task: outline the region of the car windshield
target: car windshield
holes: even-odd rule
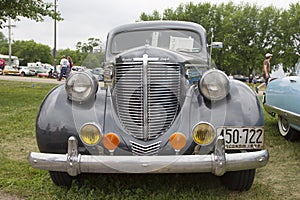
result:
[[[118,34],[113,38],[112,42],[111,53],[116,54],[120,53],[129,49],[141,46],[148,45],[167,49],[180,52],[191,53],[199,53],[202,47],[200,37],[196,32],[185,30],[146,30],[142,31],[135,31],[123,32]]]

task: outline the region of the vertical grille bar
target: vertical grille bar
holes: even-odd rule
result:
[[[159,62],[159,58],[149,58],[146,54],[141,58],[133,58],[134,62],[121,64],[116,66],[115,102],[118,115],[119,118],[127,132],[137,139],[146,140],[154,139],[165,132],[170,127],[176,116],[179,108],[180,86],[180,66],[172,63]]]
[[[143,104],[144,116],[144,131],[143,136],[144,134],[144,140],[147,140],[148,136],[148,56],[149,55],[145,54],[143,56],[143,90],[143,98],[144,106]]]

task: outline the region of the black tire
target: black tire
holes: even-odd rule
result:
[[[221,176],[221,180],[223,185],[230,190],[241,191],[246,191],[250,189],[253,183],[255,175],[256,169],[249,169],[251,170],[236,171],[228,172]]]
[[[71,187],[73,179],[75,178],[71,176],[68,173],[64,172],[49,171],[50,176],[54,184],[58,186],[64,186]]]
[[[21,72],[20,76],[21,75],[23,78],[25,76],[25,72]]]
[[[278,126],[280,135],[284,137],[286,140],[291,141],[296,141],[300,139],[300,133],[295,130],[294,129],[290,127],[290,123],[283,117],[282,116],[278,116]]]

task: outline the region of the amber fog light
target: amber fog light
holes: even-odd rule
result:
[[[169,139],[171,145],[174,149],[176,152],[177,154],[186,144],[186,136],[183,134],[179,132],[176,132],[172,134]]]
[[[84,124],[80,130],[80,137],[83,142],[87,145],[96,145],[101,140],[102,136],[102,132],[100,128],[96,124],[88,123],[89,124]]]
[[[197,144],[202,145],[207,145],[211,143],[212,143],[215,138],[215,131],[214,127],[210,124],[205,122],[201,122],[194,126],[192,134],[193,134],[193,139]]]
[[[119,136],[117,134],[113,133],[109,133],[105,134],[103,139],[102,142],[105,148],[109,150],[112,154],[114,151],[118,146],[120,142]]]

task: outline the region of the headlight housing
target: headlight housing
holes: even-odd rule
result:
[[[209,100],[214,101],[222,100],[224,98],[228,95],[230,88],[229,79],[227,75],[223,72],[219,70],[214,69],[206,71],[199,82],[199,87],[200,91],[203,95],[203,96]]]
[[[73,101],[79,102],[83,102],[88,100],[92,98],[93,97],[97,91],[98,87],[98,83],[94,76],[91,74],[87,72],[77,72],[70,75],[65,84],[65,88],[69,98]]]

